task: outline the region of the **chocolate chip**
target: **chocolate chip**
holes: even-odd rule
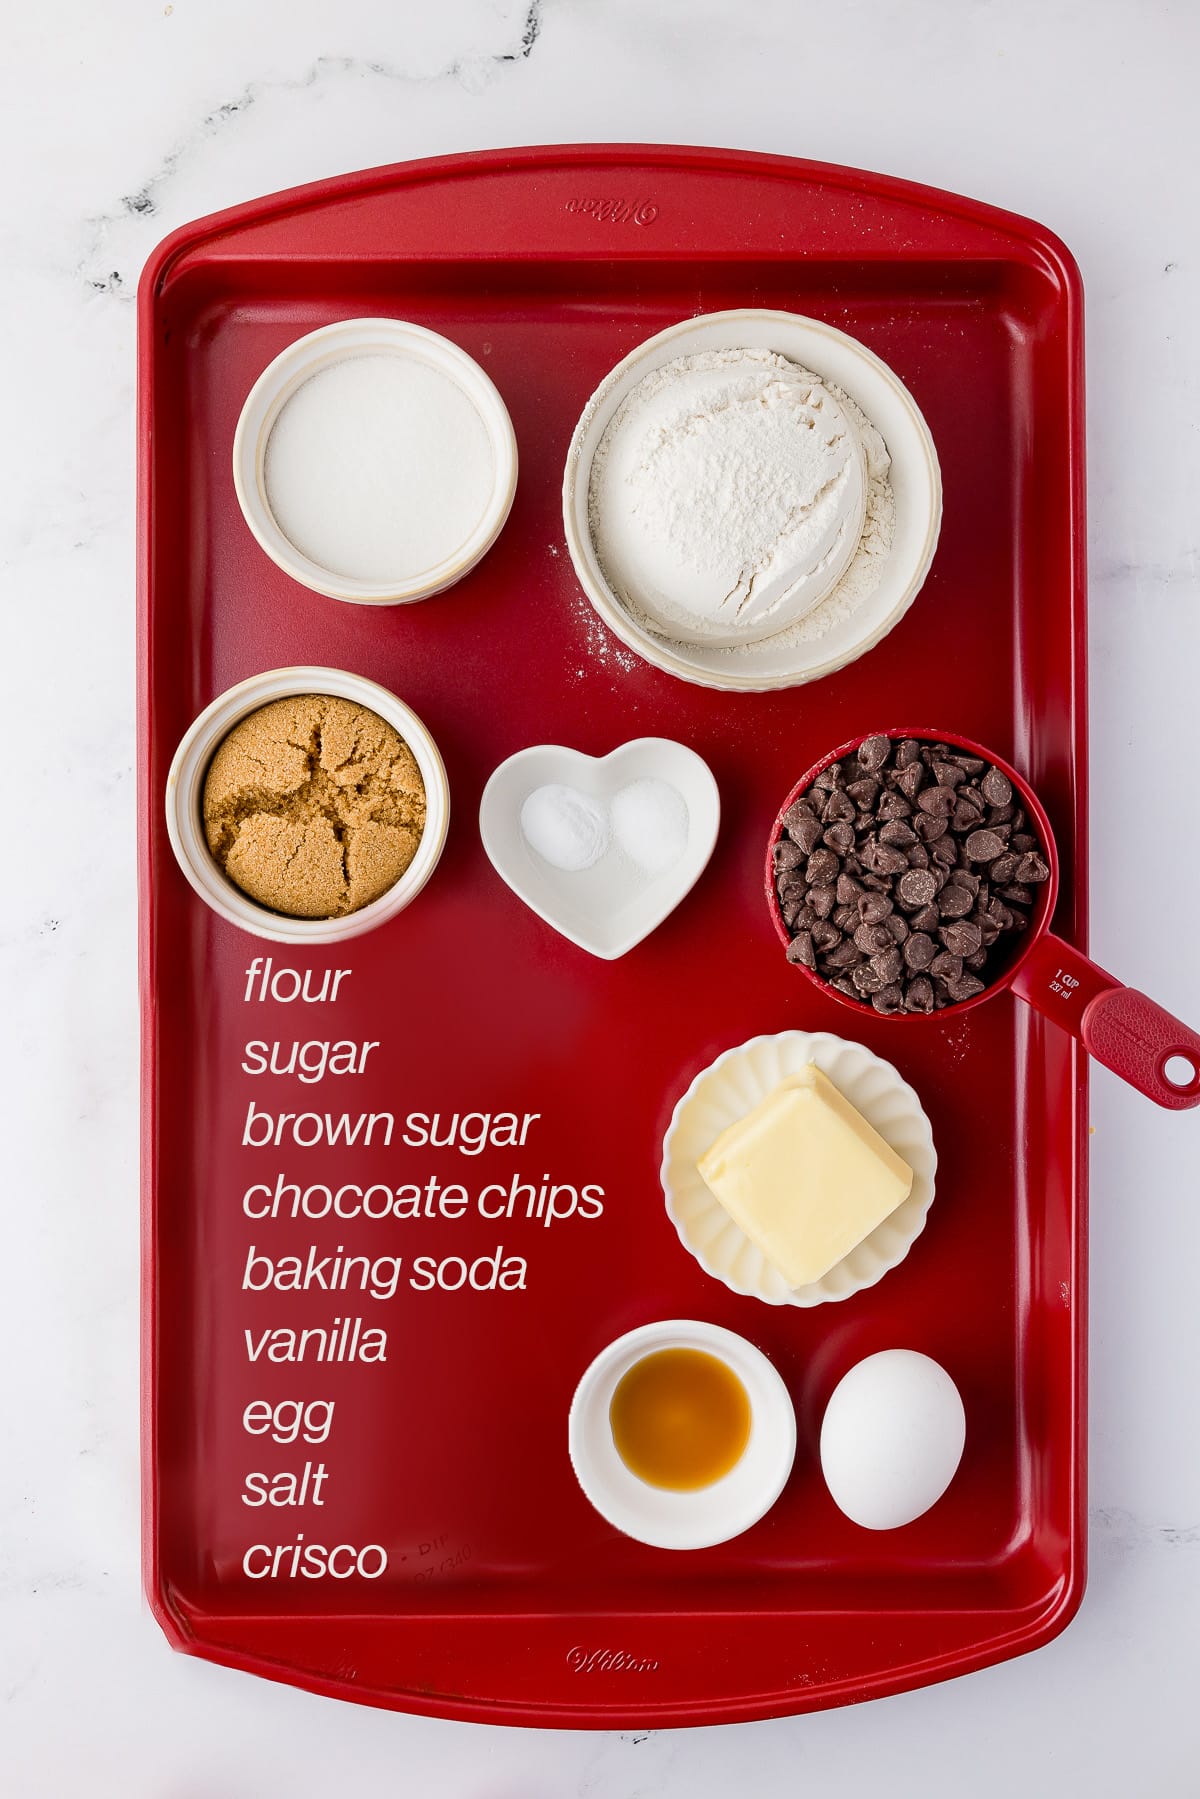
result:
[[[844,872],[838,876],[836,884],[836,895],[838,903],[842,905],[851,904],[856,904],[863,891],[862,884],[851,875]]]
[[[975,829],[983,815],[983,807],[976,807],[970,803],[969,796],[964,795],[956,801],[950,816],[950,825],[952,830],[960,834],[965,834]]]
[[[906,857],[910,868],[926,869],[930,867],[931,859],[929,852],[923,844],[917,842],[906,850]]]
[[[852,800],[845,793],[835,790],[830,793],[821,813],[822,820],[827,824],[839,821],[853,821],[857,815],[857,810]]]
[[[858,908],[861,924],[878,924],[893,911],[893,901],[884,895],[875,893],[864,893],[859,899]]]
[[[901,769],[896,778],[896,789],[910,801],[916,799],[927,778],[927,772],[922,762],[918,760]]]
[[[856,906],[848,904],[836,905],[830,915],[832,923],[841,931],[853,930],[860,922]]]
[[[991,806],[1005,806],[1012,800],[1012,786],[1007,777],[997,768],[991,767],[985,773],[981,782],[981,792]]]
[[[803,854],[798,846],[790,838],[783,838],[774,845],[773,858],[776,869],[781,872],[797,866],[803,859]]]
[[[906,965],[914,971],[923,971],[929,968],[936,955],[936,947],[932,938],[923,932],[918,931],[910,934],[903,947],[903,955]]]
[[[903,1001],[903,991],[899,982],[895,981],[886,985],[872,996],[872,1005],[877,1012],[884,1015],[890,1015],[902,1009]]]
[[[829,968],[850,969],[864,958],[851,939],[844,939],[825,954],[825,963]]]
[[[947,982],[947,990],[952,1001],[959,1003],[980,993],[984,990],[984,983],[974,975],[965,973],[953,982]]]
[[[869,996],[879,991],[884,984],[872,963],[862,962],[852,970],[852,980],[859,993]]]
[[[910,738],[901,740],[896,747],[895,759],[895,765],[898,770],[906,770],[912,766],[921,764],[921,745],[919,741]]]
[[[955,809],[955,793],[952,787],[941,785],[936,785],[927,788],[918,795],[917,804],[928,815],[939,818],[948,818]]]
[[[936,783],[954,788],[964,781],[964,772],[955,762],[943,761],[935,761],[933,765],[933,772]]]
[[[794,806],[789,812],[785,821],[785,827],[788,835],[804,854],[808,855],[815,847],[820,840],[822,829],[819,819],[809,810],[798,812]]]
[[[906,849],[916,844],[918,840],[912,826],[902,819],[896,817],[884,824],[879,832],[879,842],[891,846]]]
[[[880,790],[880,782],[873,777],[866,776],[848,784],[845,791],[854,801],[858,809],[868,811],[874,804]]]
[[[980,948],[981,942],[980,926],[965,919],[942,926],[939,931],[939,936],[943,946],[953,954],[966,956]]]
[[[816,956],[810,932],[804,931],[797,934],[789,945],[787,951],[787,958],[790,962],[816,969]]]
[[[1019,857],[1010,851],[1006,851],[1002,855],[998,856],[988,869],[989,877],[993,882],[1000,883],[1012,881],[1015,877],[1015,872]]]
[[[808,902],[819,919],[825,919],[830,916],[836,903],[836,890],[833,885],[825,884],[812,887],[809,891]]]
[[[934,958],[928,971],[933,975],[949,981],[958,979],[962,971],[962,958],[943,949]]]
[[[899,979],[904,967],[902,953],[898,946],[891,944],[888,949],[871,958],[871,964],[883,984],[888,984]]]
[[[929,1013],[934,1009],[935,999],[933,984],[927,976],[921,974],[907,984],[905,991],[906,1009],[911,1012]]]
[[[919,840],[927,844],[932,843],[946,834],[949,828],[948,820],[941,818],[935,818],[927,814],[921,813],[914,819],[914,829]]]
[[[844,821],[838,821],[826,827],[823,833],[823,841],[826,846],[840,855],[846,855],[855,848],[855,833],[853,825]]]
[[[970,890],[956,882],[947,882],[937,897],[937,908],[941,918],[950,920],[964,918],[974,909],[974,897]]]
[[[928,932],[935,931],[940,923],[940,916],[936,901],[922,908],[911,916],[910,923],[911,930]]]
[[[882,843],[877,843],[872,849],[871,864],[875,871],[882,874],[893,875],[902,873],[908,869],[907,857],[899,850]]]
[[[958,860],[959,848],[957,840],[949,833],[935,840],[931,849],[931,857],[934,862],[944,867],[953,867]]]
[[[1026,832],[1014,832],[1009,841],[1009,849],[1023,854],[1037,851],[1039,847],[1038,840],[1032,835]]]
[[[889,791],[881,796],[876,809],[877,817],[882,820],[893,820],[911,817],[912,807],[904,794],[894,791]]]
[[[1049,865],[1040,855],[1031,852],[1023,855],[1017,865],[1015,872],[1017,883],[1024,885],[1040,884],[1048,879],[1050,872]]]
[[[859,1000],[860,996],[851,979],[846,976],[840,975],[830,980],[829,985],[855,1001]]]
[[[890,741],[885,735],[875,735],[864,740],[858,749],[858,763],[863,770],[873,773],[881,768],[888,759],[890,748]]]
[[[806,877],[810,885],[823,885],[835,882],[839,869],[838,856],[832,851],[824,847],[813,850],[808,859],[806,870]]]
[[[905,920],[899,912],[894,911],[884,920],[884,924],[890,933],[894,942],[901,944],[905,941],[909,933],[909,926]]]
[[[920,869],[908,869],[901,877],[897,885],[897,897],[902,905],[915,910],[928,905],[934,898],[937,891],[937,880],[931,871]]]
[[[818,951],[828,950],[841,940],[841,933],[826,920],[819,920],[813,925],[811,933],[814,945]]]
[[[1001,886],[998,890],[1000,897],[1009,902],[1022,905],[1028,905],[1032,904],[1034,897],[1033,889],[1026,885],[1014,883]]]
[[[885,924],[881,923],[871,924],[860,924],[854,935],[854,942],[863,954],[872,955],[888,949],[893,944],[893,939]]]
[[[966,839],[964,847],[966,857],[973,862],[992,862],[1002,855],[1005,847],[1003,839],[991,829],[973,830]]]

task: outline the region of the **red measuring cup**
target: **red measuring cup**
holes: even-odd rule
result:
[[[931,1014],[912,1013],[876,1014],[908,1020],[964,1011],[1007,989],[1077,1037],[1091,1056],[1163,1107],[1180,1111],[1200,1104],[1200,1035],[1139,991],[1127,987],[1050,930],[1059,886],[1059,857],[1049,820],[1033,789],[1011,765],[991,749],[953,732],[918,728],[866,732],[835,749],[814,764],[789,793],[775,821],[767,851],[766,894],[776,932],[786,947],[790,940],[775,889],[774,849],[784,832],[784,815],[826,768],[856,751],[867,738],[875,735],[951,745],[996,767],[1008,778],[1041,843],[1051,874],[1037,891],[1027,930],[1013,940],[1012,954],[981,993]],[[852,1010],[869,1010],[801,963],[792,964],[802,976]]]

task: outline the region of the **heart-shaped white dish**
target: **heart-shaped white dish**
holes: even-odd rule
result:
[[[485,850],[503,881],[546,923],[577,946],[602,959],[613,960],[625,954],[663,922],[695,884],[711,856],[719,830],[720,800],[716,782],[704,759],[682,744],[664,738],[640,738],[626,743],[600,759],[559,745],[535,745],[516,753],[492,772],[480,804],[480,831]],[[558,869],[538,855],[526,841],[521,828],[521,811],[528,796],[542,786],[561,785],[576,789],[607,809],[616,794],[632,782],[648,779],[666,781],[680,793],[688,810],[687,844],[680,858],[661,874],[644,873],[611,845],[591,867],[573,872]]]

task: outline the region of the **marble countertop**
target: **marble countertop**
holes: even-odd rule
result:
[[[1200,1363],[1198,1117],[1165,1115],[1100,1070],[1093,1084],[1090,1588],[1077,1621],[1044,1651],[947,1685],[849,1710],[760,1725],[655,1734],[536,1733],[433,1722],[336,1704],[170,1653],[140,1596],[138,1534],[133,441],[135,281],[153,244],[177,223],[248,197],[344,170],[446,151],[522,142],[612,139],[730,144],[861,165],[974,195],[1045,221],[1080,259],[1088,294],[1094,955],[1186,1016],[1200,1021],[1200,966],[1190,901],[1200,886],[1195,698],[1200,660],[1200,175],[1192,72],[1200,51],[1200,14],[1164,0],[1006,0],[1006,5],[784,0],[454,0],[432,7],[372,0],[62,1],[7,18],[0,121],[9,184],[0,222],[0,317],[9,346],[0,559],[7,703],[37,791],[8,787],[21,835],[0,904],[7,1246],[0,1263],[0,1314],[8,1364],[0,1455],[0,1786],[5,1794],[239,1799],[409,1792],[467,1799],[714,1799],[733,1790],[999,1798],[1012,1792],[1176,1796],[1197,1791],[1196,1627],[1200,1616],[1200,1474],[1195,1395]],[[1149,881],[1155,924],[1133,923]]]

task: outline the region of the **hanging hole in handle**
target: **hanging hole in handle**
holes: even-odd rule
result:
[[[1200,1065],[1189,1051],[1172,1051],[1165,1057],[1160,1065],[1161,1076],[1168,1085],[1180,1094],[1190,1094],[1200,1091]]]

